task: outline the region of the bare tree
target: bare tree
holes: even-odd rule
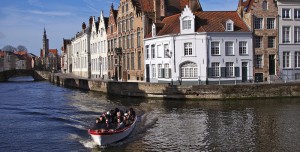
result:
[[[21,45],[20,45],[18,46],[17,47],[18,52],[19,51],[23,51],[28,52],[27,48],[25,46]]]
[[[14,52],[18,50],[14,47],[10,45],[7,45],[3,47],[2,50],[3,51],[5,51]]]

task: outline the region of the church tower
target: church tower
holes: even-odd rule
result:
[[[49,41],[47,37],[46,30],[44,27],[43,41],[43,47],[41,55],[41,56],[44,60],[47,56],[49,51]]]

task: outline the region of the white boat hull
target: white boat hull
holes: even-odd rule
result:
[[[113,131],[99,132],[96,130],[89,130],[89,134],[90,134],[93,140],[97,145],[102,146],[110,144],[121,140],[128,136],[133,130],[136,124],[137,117],[135,120],[132,125],[129,126],[119,131]]]

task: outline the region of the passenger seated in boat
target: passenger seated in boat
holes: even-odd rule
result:
[[[125,127],[130,125],[130,123],[128,119],[128,114],[126,113],[124,113],[123,120]]]
[[[124,128],[125,128],[125,126],[123,122],[123,120],[122,122],[120,118],[118,118],[117,122],[118,120],[118,124],[115,130],[120,130]]]
[[[97,130],[101,129],[100,119],[98,118],[96,118],[95,125],[94,123],[93,130]]]
[[[135,116],[135,110],[134,112],[133,108],[130,108],[128,112],[128,120],[131,122],[133,122],[135,118],[136,114]]]

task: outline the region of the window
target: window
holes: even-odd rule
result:
[[[131,52],[131,70],[134,70],[135,69],[134,64],[135,66],[134,62],[135,58],[134,57],[134,52]]]
[[[132,17],[131,16],[131,20],[130,25],[132,31],[134,23],[134,18]]]
[[[156,78],[156,68],[155,64],[152,64],[152,78]]]
[[[234,77],[234,67],[233,62],[226,62],[226,70],[225,71],[226,77]]]
[[[123,20],[122,29],[123,32],[126,31],[126,22],[127,21]]]
[[[211,42],[211,55],[220,55],[220,49],[219,42]]]
[[[155,57],[155,45],[151,45],[151,56],[153,60]]]
[[[158,78],[162,78],[162,64],[158,64]]]
[[[300,68],[300,52],[295,52],[295,62],[294,60],[295,64],[295,68]]]
[[[127,57],[127,70],[130,70],[130,54],[128,52]]]
[[[268,10],[268,2],[266,0],[265,1],[264,0],[262,4],[262,8],[264,11]]]
[[[184,54],[185,56],[189,56],[192,55],[193,51],[192,50],[192,43],[184,43]]]
[[[269,36],[268,39],[268,48],[275,48],[275,37],[273,36]]]
[[[191,20],[183,20],[183,30],[191,29]]]
[[[283,68],[290,68],[290,52],[283,52]]]
[[[197,78],[198,76],[198,71],[197,64],[196,64],[192,62],[188,62],[184,63],[181,67],[181,77],[184,78]]]
[[[283,38],[282,36],[282,42],[285,43],[290,43],[290,27],[283,27],[282,32],[283,32],[282,34]]]
[[[300,9],[295,9],[294,12],[294,18],[296,19],[300,19]]]
[[[169,49],[169,45],[168,44],[164,44],[164,57],[167,58],[171,58],[170,52]]]
[[[113,25],[111,25],[110,28],[110,33],[113,33]]]
[[[138,70],[141,70],[141,52],[138,52]]]
[[[262,29],[263,25],[262,27],[263,22],[263,18],[255,18],[254,23],[254,28],[257,29]]]
[[[137,35],[137,46],[140,47],[141,45],[141,33],[139,29],[138,28]]]
[[[258,36],[256,36],[255,39],[255,48],[262,48],[262,37]]]
[[[262,59],[262,55],[255,55],[254,62],[255,60],[255,67],[258,68],[263,68],[262,62],[263,64]]]
[[[131,48],[130,47],[130,35],[127,35],[127,49]]]
[[[215,77],[220,77],[220,63],[218,62],[213,62],[212,65],[212,76]]]
[[[131,34],[131,48],[135,47],[134,46],[134,36],[135,35]]]
[[[126,3],[126,12],[128,12],[128,3]]]
[[[291,17],[291,9],[282,9],[282,18],[285,19],[290,19]]]
[[[149,45],[147,45],[146,48],[146,59],[149,59]]]
[[[169,64],[167,63],[165,64],[164,65],[164,77],[166,78],[170,78],[170,73],[169,72],[170,68],[169,70]]]
[[[226,30],[229,31],[233,31],[233,23],[229,22],[227,23],[226,24]]]
[[[248,54],[247,51],[247,42],[243,41],[242,41],[240,42],[239,43],[239,54],[242,55],[247,55]]]
[[[233,42],[225,42],[225,53],[227,56],[234,55],[234,51]]]
[[[300,43],[300,27],[295,27],[294,31],[294,35],[295,43]]]
[[[275,18],[267,18],[267,29],[275,29]]]

